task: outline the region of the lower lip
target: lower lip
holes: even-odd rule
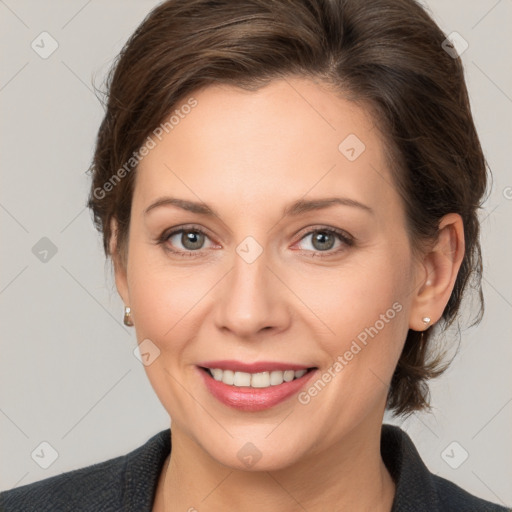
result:
[[[316,369],[308,371],[305,375],[292,381],[265,388],[254,388],[246,386],[239,387],[228,385],[220,381],[215,380],[208,372],[198,367],[206,386],[212,395],[225,405],[244,411],[259,411],[268,409],[280,403],[299,392],[302,387],[307,383],[316,371]]]

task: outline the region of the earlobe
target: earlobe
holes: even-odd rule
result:
[[[464,256],[464,230],[462,218],[457,214],[447,214],[440,220],[437,240],[424,256],[421,267],[422,274],[411,309],[410,324],[410,329],[421,331],[434,324],[440,319],[452,293],[460,266]],[[425,318],[429,321],[425,326]]]

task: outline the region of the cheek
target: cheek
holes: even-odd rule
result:
[[[372,255],[332,272],[328,279],[317,280],[314,291],[310,288],[308,295],[313,310],[320,312],[319,316],[325,323],[331,332],[330,354],[334,349],[345,348],[339,346],[339,340],[343,340],[343,345],[352,340],[358,338],[364,342],[369,330],[375,335],[375,327],[379,334],[402,332],[405,321],[406,300],[408,295],[410,261],[407,256],[375,251]]]
[[[204,308],[209,306],[208,291],[212,287],[211,280],[202,272],[180,269],[152,256],[156,252],[154,248],[150,251],[141,244],[130,253],[128,276],[131,303],[138,342],[141,348],[145,347],[153,359],[144,368],[149,381],[160,401],[167,411],[178,419],[186,414],[190,407],[189,395],[183,392],[182,384],[184,377],[183,371],[189,361],[187,350],[197,332],[198,316],[204,316]],[[188,390],[194,394],[198,393],[189,385]]]
[[[307,389],[301,403],[307,403],[310,399],[316,414],[322,414],[320,410],[333,411],[333,421],[342,429],[347,421],[356,421],[381,405],[386,396],[389,383],[400,355],[408,328],[409,272],[411,262],[405,250],[402,255],[376,251],[372,256],[365,259],[364,263],[355,264],[337,271],[321,288],[315,288],[316,305],[314,309],[329,328],[329,332],[316,339],[325,356],[323,372],[318,376],[329,382],[316,403],[317,392],[312,387]]]
[[[139,241],[140,237],[136,233],[131,238],[132,243],[130,249],[128,264],[128,284],[133,318],[137,331],[137,336],[140,340],[148,338],[156,344],[162,351],[166,349],[165,340],[173,339],[174,345],[180,338],[174,334],[180,331],[186,323],[187,317],[193,310],[198,301],[207,291],[208,287],[204,279],[197,279],[198,271],[185,270],[172,266],[162,257],[163,249]]]
[[[207,297],[204,297],[210,287],[203,280],[199,281],[192,276],[185,278],[178,276],[174,272],[154,270],[146,266],[140,276],[132,275],[130,294],[133,298],[132,302],[133,316],[139,338],[149,338],[163,350],[169,345],[171,339],[175,348],[182,336],[176,335],[179,333],[183,334],[183,330],[197,312],[207,301]],[[204,302],[201,306],[200,301],[202,296]]]
[[[321,316],[334,332],[318,339],[326,356],[327,372],[334,375],[329,390],[318,403],[322,402],[334,411],[345,410],[350,418],[360,418],[381,405],[387,393],[388,386],[399,358],[408,329],[407,302],[410,298],[409,279],[411,261],[406,247],[403,251],[375,251],[351,266],[334,273],[335,277],[329,280],[329,289],[324,289],[317,295],[323,299],[317,306]],[[347,419],[343,414],[337,421],[343,422]]]

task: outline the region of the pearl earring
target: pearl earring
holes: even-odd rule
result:
[[[130,327],[134,325],[131,316],[131,308],[127,306],[125,306],[124,311],[124,320],[123,320],[125,325]]]
[[[429,322],[430,324],[431,318],[427,317],[425,317],[421,320],[424,322],[425,326],[428,326]]]

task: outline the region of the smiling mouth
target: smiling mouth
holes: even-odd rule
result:
[[[235,387],[268,388],[299,379],[308,373],[317,369],[316,367],[297,370],[276,370],[253,373],[215,368],[199,367],[216,381],[221,382],[229,386]]]

